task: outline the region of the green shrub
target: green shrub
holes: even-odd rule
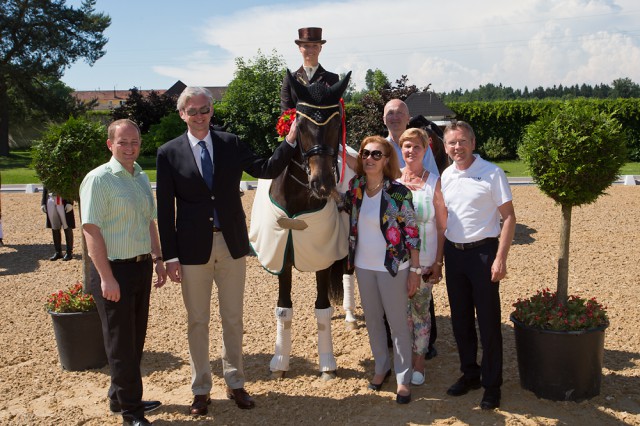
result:
[[[149,132],[142,137],[143,141],[141,147],[141,155],[155,155],[159,147],[166,142],[179,136],[186,131],[186,125],[179,115],[177,111],[162,118],[158,124],[151,125]]]
[[[82,118],[70,118],[67,122],[60,124],[52,124],[43,134],[41,139],[35,142],[33,148],[33,167],[42,183],[47,188],[65,198],[79,201],[79,187],[86,174],[94,168],[108,161],[110,154],[106,144],[107,132],[104,125]]]
[[[617,178],[620,169],[626,162],[625,134],[620,123],[610,113],[602,112],[592,103],[575,101],[564,105],[554,113],[546,115],[527,127],[518,154],[527,164],[533,178],[543,192],[561,205],[577,206],[594,202]]]
[[[509,158],[509,151],[505,144],[503,138],[490,137],[489,139],[480,146],[479,150],[481,154],[485,159],[493,161],[498,160]]]

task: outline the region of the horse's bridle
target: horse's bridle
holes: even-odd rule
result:
[[[288,174],[294,181],[308,189],[311,173],[309,162],[309,158],[317,155],[333,157],[333,165],[334,175],[337,179],[337,157],[338,151],[330,146],[317,143],[305,151],[299,140],[298,143],[302,159],[302,164],[292,158],[291,162],[306,173],[307,177],[307,183],[302,182],[291,173]],[[300,116],[305,118],[320,127],[327,125],[335,116],[341,116],[342,111],[341,104],[336,104],[324,106],[310,104],[303,102],[299,102],[296,106],[296,116]],[[336,110],[331,112],[332,108]]]

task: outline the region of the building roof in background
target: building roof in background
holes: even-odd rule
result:
[[[98,105],[93,109],[98,110],[108,110],[116,108],[123,104],[129,96],[130,90],[96,90],[92,91],[75,91],[71,95],[84,102],[89,102],[96,98]],[[153,90],[159,95],[166,94],[170,96],[178,96],[187,86],[179,80],[168,89],[139,90],[139,93],[144,97],[148,96]],[[206,87],[212,94],[215,101],[221,100],[227,88],[226,86],[216,86],[214,87]]]
[[[89,102],[95,99],[98,103],[94,110],[110,110],[118,107],[126,101],[130,92],[129,90],[107,90],[103,91],[97,90],[92,91],[76,91],[72,92],[72,96],[83,102]],[[159,90],[139,90],[139,93],[144,97],[148,96],[153,91],[160,95],[164,94],[167,91],[164,89],[157,89]]]
[[[205,88],[209,90],[212,94],[215,101],[219,101],[223,98],[225,91],[226,93],[227,87],[225,86],[216,86],[210,87],[212,86],[206,86]]]
[[[408,107],[411,118],[420,115],[421,115],[433,121],[452,119],[457,115],[444,104],[435,92],[427,91],[412,93],[405,101]]]

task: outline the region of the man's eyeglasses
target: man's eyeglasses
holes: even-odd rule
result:
[[[461,146],[465,146],[467,145],[469,141],[465,140],[454,140],[450,141],[447,141],[446,144],[447,145],[450,147],[454,147],[459,144]]]
[[[203,114],[203,115],[207,114],[211,111],[211,107],[207,105],[198,109],[194,108],[186,110],[186,114],[191,117],[195,116],[198,114]]]
[[[364,149],[360,151],[360,156],[361,156],[363,160],[366,160],[370,155],[375,161],[379,161],[382,157],[386,156],[383,152],[379,150],[375,150],[371,151],[366,149]]]

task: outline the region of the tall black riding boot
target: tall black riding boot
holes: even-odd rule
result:
[[[73,229],[71,228],[68,228],[64,229],[66,244],[66,252],[64,258],[63,256],[63,261],[68,261],[72,259],[73,257]]]
[[[55,254],[48,260],[54,261],[63,257],[62,253],[61,242],[61,233],[60,229],[52,229],[52,233],[55,252]]]

